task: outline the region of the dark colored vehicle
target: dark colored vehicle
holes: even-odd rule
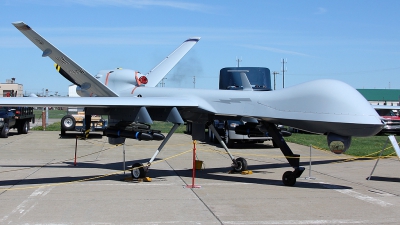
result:
[[[385,124],[383,129],[382,129],[380,133],[400,133],[400,116],[396,114],[393,110],[389,109],[376,109],[377,113],[381,116],[382,120],[384,123]]]
[[[272,139],[260,123],[245,122],[240,120],[226,120],[219,118],[215,118],[212,122],[219,135],[227,146],[228,147],[233,147],[235,143],[262,143],[265,141],[271,141],[273,146],[277,147]],[[271,82],[270,69],[263,67],[228,67],[220,69],[219,84],[219,90],[234,90],[243,91],[243,86],[240,74],[244,71],[253,91],[272,91]],[[208,129],[208,135],[211,142],[217,143],[218,141],[216,137],[210,129]],[[187,121],[186,130],[187,133],[191,133],[191,123]],[[278,127],[284,136],[290,136],[291,132],[285,131]]]
[[[262,143],[265,141],[272,141],[272,138],[268,136],[267,132],[263,132],[257,127],[261,124],[245,123],[241,121],[231,120],[222,121],[224,120],[214,120],[214,126],[217,131],[222,138],[227,147],[233,147],[234,143]],[[219,142],[218,141],[212,131],[209,128],[209,140],[215,143]],[[272,143],[274,146],[275,148],[275,143]]]
[[[263,67],[228,67],[220,70],[219,85],[219,90],[242,90],[243,88],[242,82],[239,74],[243,71],[245,71],[247,77],[252,87],[253,91],[271,91],[271,82],[270,69]]]
[[[7,138],[9,133],[9,130],[13,128],[17,129],[18,133],[21,134],[27,134],[30,128],[30,122],[34,123],[35,121],[35,116],[33,112],[33,108],[31,107],[17,107],[13,108],[7,107],[0,107],[0,137],[3,138]]]

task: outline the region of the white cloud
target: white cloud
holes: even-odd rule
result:
[[[118,6],[126,7],[143,8],[152,6],[167,7],[193,11],[206,11],[212,8],[203,4],[186,2],[184,1],[174,1],[152,0],[64,0],[65,2],[78,4],[90,6],[113,6],[120,7]]]
[[[325,14],[327,11],[327,9],[322,7],[319,7],[315,13],[316,14],[320,15],[321,14]]]
[[[73,4],[82,5],[90,7],[100,7],[104,6],[111,7],[130,7],[135,8],[158,7],[166,7],[179,9],[183,10],[204,12],[209,13],[215,10],[215,8],[204,4],[187,2],[183,0],[120,0],[61,0],[57,1],[39,0],[8,0],[0,4],[10,6],[32,4],[39,5],[37,4],[49,6],[69,5]]]
[[[241,45],[241,46],[253,49],[256,49],[263,50],[271,52],[287,54],[292,55],[306,56],[309,57],[309,55],[303,53],[292,51],[291,51],[280,49],[268,47],[255,45]]]

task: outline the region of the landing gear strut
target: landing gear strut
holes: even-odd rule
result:
[[[131,175],[132,173],[132,178],[137,179],[146,177],[148,171],[151,164],[163,148],[170,138],[175,131],[180,125],[179,123],[175,123],[165,138],[162,142],[157,150],[147,164],[148,165],[145,165],[141,163],[134,163],[132,166]]]
[[[145,178],[149,170],[149,168],[156,157],[160,152],[176,130],[180,125],[184,123],[184,122],[180,115],[178,110],[174,107],[173,107],[170,112],[167,118],[167,121],[171,122],[174,124],[173,126],[154,154],[147,164],[145,165],[141,163],[135,163],[132,165],[132,169],[131,174],[132,174],[132,178],[136,179],[141,178]]]
[[[287,171],[283,174],[282,179],[283,182],[285,186],[294,186],[296,182],[296,179],[299,178],[304,171],[305,169],[304,167],[300,167],[300,155],[296,154],[293,154],[293,153],[290,148],[285,141],[282,135],[274,124],[272,123],[263,122],[264,126],[268,129],[268,134],[272,137],[275,144],[280,148],[282,152],[285,156],[289,163],[294,169],[294,171]]]
[[[240,157],[240,158],[235,159],[231,154],[228,148],[225,143],[220,136],[216,130],[212,123],[211,122],[208,126],[212,131],[219,142],[223,147],[231,159],[232,161],[232,167],[235,172],[247,171],[247,161],[243,158]]]

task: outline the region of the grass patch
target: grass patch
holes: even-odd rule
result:
[[[345,155],[358,156],[378,156],[388,138],[387,136],[374,136],[370,137],[352,137],[351,147],[346,151]],[[328,145],[327,143],[327,139],[325,135],[309,134],[304,134],[294,133],[289,137],[285,137],[285,141],[303,145],[308,146],[312,145],[317,148],[329,151]],[[389,143],[387,147],[391,146],[386,150],[383,153],[384,156],[389,155],[394,152],[394,150]]]
[[[173,123],[167,122],[157,121],[153,121],[155,122],[151,125],[151,129],[156,130],[161,130],[162,133],[168,133],[173,126]],[[180,125],[175,132],[176,133],[184,133],[186,130],[186,125]]]
[[[60,119],[67,114],[67,111],[65,110],[48,110],[48,118],[51,119]],[[35,118],[38,120],[42,118],[42,111],[44,110],[34,110]]]
[[[61,131],[61,122],[56,122],[52,124],[51,124],[46,127],[46,131]],[[30,130],[43,131],[43,127],[41,126],[37,126],[35,127],[34,127]]]

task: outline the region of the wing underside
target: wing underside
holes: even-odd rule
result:
[[[94,98],[88,97],[65,97],[57,98],[53,97],[43,98],[16,97],[12,98],[0,98],[0,104],[3,106],[18,106],[41,107],[53,106],[54,107],[68,107],[72,106],[79,107],[85,107],[89,108],[94,107],[110,108],[121,107],[137,107],[135,106],[144,107],[198,107],[199,105],[195,102],[188,99],[183,99],[175,98],[173,99],[165,97],[149,97],[145,98],[135,97],[120,97],[116,98],[104,97],[98,97]]]

